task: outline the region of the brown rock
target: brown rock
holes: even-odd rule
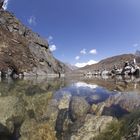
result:
[[[76,96],[72,97],[70,105],[70,112],[71,118],[72,120],[76,120],[81,117],[87,114],[88,110],[89,110],[90,106],[86,100],[82,97],[81,97]]]
[[[18,74],[21,73],[26,73],[27,76],[34,75],[41,75],[54,74],[65,73],[66,67],[65,65],[53,57],[53,56],[49,49],[49,45],[47,41],[39,36],[38,34],[33,32],[22,24],[19,20],[15,18],[12,14],[6,11],[1,10],[0,13],[0,41],[0,71],[5,71],[9,68],[15,69],[14,70],[14,72]],[[40,62],[40,60],[43,60],[43,66]]]

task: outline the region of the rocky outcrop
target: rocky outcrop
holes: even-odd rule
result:
[[[68,68],[62,63],[53,57],[52,53],[49,49],[49,45],[47,41],[47,40],[41,38],[38,34],[33,32],[21,23],[15,16],[10,13],[6,11],[0,10],[0,71],[2,71],[2,74],[8,74],[8,71],[12,71],[8,75],[12,75],[17,74],[17,75],[21,74],[25,76],[34,75],[60,74],[64,74]]]
[[[71,100],[70,107],[70,112],[71,118],[72,120],[76,120],[80,118],[81,117],[82,117],[87,114],[88,110],[89,110],[90,106],[88,103],[83,97],[73,96]]]

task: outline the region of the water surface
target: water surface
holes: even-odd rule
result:
[[[110,77],[74,78],[52,78],[36,77],[21,79],[23,80],[2,79],[0,83],[0,123],[5,130],[0,131],[0,136],[4,139],[27,139],[33,138],[34,133],[40,129],[47,129],[48,133],[50,130],[49,137],[47,134],[48,139],[72,139],[72,136],[77,134],[78,129],[83,125],[81,120],[86,114],[102,116],[111,116],[115,118],[121,118],[135,110],[140,108],[140,78],[130,76],[124,77],[119,76],[117,77]],[[88,104],[88,110],[80,116],[81,111],[74,119],[70,117],[73,116],[71,104],[75,97],[80,100],[78,105],[84,107],[83,103]],[[42,135],[38,131],[36,135]],[[46,128],[47,125],[50,128]],[[79,123],[75,123],[79,121]],[[35,129],[33,129],[35,125]]]

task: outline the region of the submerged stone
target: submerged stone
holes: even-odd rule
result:
[[[73,96],[71,100],[70,107],[70,115],[72,120],[76,120],[81,117],[85,115],[86,115],[89,110],[90,106],[87,102],[83,97]]]
[[[80,128],[72,135],[70,140],[90,140],[92,139],[105,129],[109,123],[111,123],[113,121],[113,117],[109,116],[97,116],[88,114],[86,117],[84,122]]]

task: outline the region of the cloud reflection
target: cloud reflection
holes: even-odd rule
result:
[[[73,85],[79,88],[80,87],[85,87],[88,88],[86,87],[93,89],[95,89],[99,86],[97,85],[89,84],[82,82],[78,82]]]

